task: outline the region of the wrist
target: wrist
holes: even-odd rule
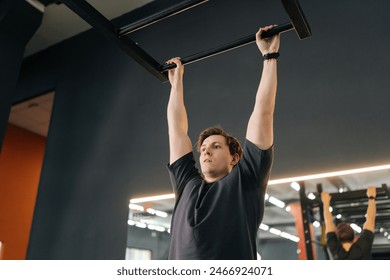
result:
[[[279,56],[280,56],[279,52],[270,52],[268,53],[267,53],[263,55],[263,59],[264,61],[267,60],[274,59],[278,60]]]

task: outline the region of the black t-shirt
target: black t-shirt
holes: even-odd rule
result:
[[[350,251],[345,251],[335,232],[331,232],[327,233],[327,246],[334,260],[367,260],[372,258],[371,254],[371,250],[374,238],[374,233],[368,230],[363,230],[362,234],[357,241],[353,243],[349,250]]]
[[[243,146],[243,156],[239,162],[228,175],[216,182],[210,183],[205,182],[195,164],[193,152],[187,154],[168,166],[172,185],[176,196],[176,201],[171,223],[171,239],[169,259],[197,259],[202,260],[213,259],[217,260],[228,259],[257,259],[257,249],[256,240],[257,232],[263,217],[264,207],[264,197],[271,170],[273,158],[273,147],[265,151],[260,149],[247,139]]]

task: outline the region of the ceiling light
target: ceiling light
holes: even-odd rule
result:
[[[309,193],[308,197],[310,200],[314,200],[316,198],[314,194],[313,193]]]
[[[274,228],[270,228],[269,231],[270,233],[280,236],[280,235],[282,232],[283,231]]]
[[[318,228],[322,225],[317,221],[314,221],[313,224],[314,227]]]
[[[307,175],[295,177],[272,180],[268,181],[268,185],[272,185],[295,182],[304,181],[314,179],[318,179],[322,178],[333,177],[352,174],[369,172],[390,169],[390,164],[387,165],[384,165],[354,169],[346,170],[331,172],[308,175]]]
[[[299,183],[298,183],[295,181],[290,184],[291,188],[292,188],[297,191],[301,190],[300,189],[300,187]]]
[[[129,208],[133,210],[142,211],[144,211],[144,207],[136,204],[131,204],[133,203],[129,204]]]
[[[148,226],[144,223],[138,222],[136,222],[135,226],[141,228],[145,228]]]
[[[265,224],[261,223],[259,228],[265,231],[268,231],[269,230],[269,226]]]
[[[285,207],[285,203],[282,201],[272,196],[269,197],[269,202],[273,204],[278,207],[283,208]]]
[[[165,218],[168,217],[168,214],[165,212],[157,210],[155,210],[155,215],[161,217]]]
[[[147,202],[160,200],[169,199],[174,199],[175,197],[175,195],[173,194],[167,194],[163,195],[153,196],[148,197],[138,198],[130,199],[130,203],[136,203]]]
[[[362,230],[361,229],[359,226],[353,223],[350,224],[350,225],[356,232],[361,233]]]

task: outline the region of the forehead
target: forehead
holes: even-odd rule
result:
[[[222,144],[226,144],[226,140],[224,136],[220,135],[212,135],[208,137],[203,141],[202,146],[204,145],[208,145],[212,143],[217,142]]]

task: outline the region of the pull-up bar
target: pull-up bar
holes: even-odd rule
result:
[[[146,17],[133,23],[131,23],[119,29],[118,33],[120,37],[126,36],[133,32],[134,32],[148,26],[156,23],[162,20],[180,13],[195,7],[201,4],[208,2],[210,0],[186,0],[188,1],[183,1],[178,4],[174,5],[155,14]]]
[[[311,30],[300,6],[297,0],[282,0],[282,3],[291,20],[291,22],[284,23],[280,25],[275,26],[270,30],[266,32],[262,33],[262,38],[268,38],[280,33],[288,31],[295,29],[299,38],[304,39],[311,36]],[[239,47],[243,46],[256,41],[256,33],[237,40],[224,45],[189,56],[180,59],[183,64],[189,64],[212,56],[235,49]],[[177,66],[174,64],[165,64],[161,66],[160,71],[163,72],[169,69],[175,68]]]
[[[166,70],[176,67],[175,65],[161,64],[141,48],[138,43],[131,40],[127,35],[135,31],[169,17],[204,3],[209,0],[187,0],[134,23],[118,28],[113,25],[111,21],[106,18],[85,0],[60,0],[93,27],[117,45],[137,62],[164,83],[168,80]],[[276,34],[295,29],[300,40],[311,36],[311,31],[300,6],[297,0],[281,0],[284,7],[290,19],[290,22],[275,26],[274,28],[262,34],[263,38],[271,37]],[[255,35],[251,35],[230,43],[183,58],[182,59],[183,64],[187,64],[207,58],[245,45],[255,41]]]

